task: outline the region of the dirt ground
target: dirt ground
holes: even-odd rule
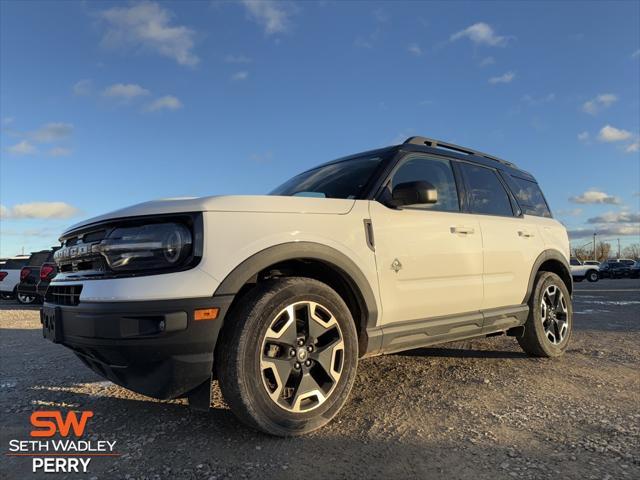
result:
[[[640,479],[640,280],[604,280],[594,284],[576,284],[574,337],[565,357],[553,360],[526,358],[513,338],[497,337],[457,343],[360,361],[356,383],[348,403],[332,424],[304,438],[276,439],[246,429],[235,420],[214,385],[214,401],[209,413],[192,413],[183,401],[159,402],[127,391],[101,379],[81,364],[66,348],[42,340],[37,308],[28,309],[4,302],[0,307],[0,448],[3,454],[0,477],[15,479],[35,478],[28,458],[6,457],[11,439],[29,440],[29,416],[34,409],[49,408],[92,410],[96,413],[87,429],[90,440],[115,440],[119,457],[92,458],[88,474],[70,474],[68,478],[113,479],[182,479],[271,478],[275,479],[362,478],[560,479]],[[62,474],[41,474],[41,478],[64,478]]]

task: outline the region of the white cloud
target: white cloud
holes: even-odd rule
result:
[[[32,132],[28,132],[28,136],[35,140],[35,141],[44,143],[53,142],[70,137],[72,135],[74,128],[72,124],[59,122],[51,122],[44,125],[38,129]]]
[[[578,196],[573,196],[569,198],[569,201],[580,204],[620,204],[620,199],[614,196],[609,195],[604,192],[592,189],[591,189]]]
[[[610,106],[618,100],[618,97],[614,94],[610,93],[598,94],[595,98],[594,98],[584,103],[582,107],[583,111],[592,115],[596,114],[600,111]]]
[[[636,58],[640,57],[640,49],[636,50],[631,56],[632,58]]]
[[[283,4],[270,0],[241,0],[250,18],[263,27],[267,35],[287,32],[290,27],[290,14],[283,6]]]
[[[242,55],[234,55],[230,54],[225,57],[224,61],[227,63],[247,64],[252,62],[252,58]]]
[[[490,56],[488,57],[486,57],[480,61],[479,66],[482,67],[483,67],[495,64],[496,62],[494,57]]]
[[[3,117],[1,121],[2,126],[6,127],[12,124],[15,120],[15,118],[13,117]]]
[[[622,224],[616,225],[614,224],[610,225],[604,224],[606,225],[595,226],[588,228],[581,228],[568,231],[569,237],[572,239],[591,237],[595,231],[600,236],[640,236],[640,225],[636,224]]]
[[[614,142],[623,141],[628,139],[632,136],[631,132],[622,129],[618,129],[610,125],[605,125],[600,131],[598,135],[598,139],[603,142]]]
[[[82,79],[74,84],[72,89],[74,94],[78,96],[87,96],[91,94],[93,90],[93,84],[92,80],[88,79]]]
[[[534,106],[554,101],[556,97],[554,93],[548,93],[550,94],[539,96],[541,97],[536,97],[535,95],[527,94],[522,97],[522,100],[530,106]]]
[[[589,218],[586,222],[592,224],[611,223],[640,223],[640,213],[635,213],[627,211],[622,211],[618,212],[608,212],[596,217]]]
[[[577,135],[578,140],[585,142],[589,140],[589,134],[587,131],[583,131]]]
[[[247,79],[248,77],[248,72],[244,71],[234,73],[231,77],[231,80],[236,81],[243,81]]]
[[[572,209],[568,209],[558,210],[557,213],[560,216],[566,217],[564,216],[575,217],[580,216],[583,212],[583,208],[576,208]]]
[[[165,109],[168,110],[176,110],[182,108],[183,106],[182,102],[176,97],[171,95],[167,95],[157,99],[152,102],[147,106],[146,110],[151,111],[157,111]]]
[[[50,149],[48,153],[51,156],[57,157],[66,156],[70,155],[72,152],[72,150],[68,148],[64,147],[57,146]]]
[[[0,213],[4,219],[65,219],[75,216],[79,213],[78,209],[64,202],[34,202],[30,203],[17,204],[12,207],[1,206]]]
[[[492,77],[487,81],[491,84],[509,83],[516,77],[515,73],[510,71],[500,76]]]
[[[625,152],[630,153],[634,153],[640,151],[640,140],[639,142],[638,140],[631,144],[630,144],[625,148]]]
[[[421,56],[423,52],[422,51],[422,50],[418,44],[412,43],[414,44],[410,44],[407,49],[409,53],[410,53],[417,56]]]
[[[199,57],[193,53],[195,31],[185,26],[172,24],[173,14],[168,10],[163,8],[157,3],[145,1],[126,7],[115,7],[101,12],[100,16],[108,25],[107,30],[102,40],[102,45],[113,48],[136,48],[148,51],[153,51],[159,54],[173,59],[181,65],[194,66],[199,62]]]
[[[136,84],[128,84],[118,83],[112,85],[108,87],[103,91],[102,95],[106,97],[117,98],[124,100],[130,100],[136,97],[150,95],[150,91]]]
[[[24,140],[16,144],[7,148],[7,152],[18,155],[29,155],[37,153],[37,148],[32,144],[26,140]]]
[[[510,38],[504,36],[500,36],[496,34],[491,26],[483,22],[479,22],[470,26],[465,29],[451,35],[450,40],[455,41],[463,38],[467,38],[476,44],[492,46],[506,46]]]

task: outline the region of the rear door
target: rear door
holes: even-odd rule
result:
[[[443,158],[427,156],[423,154],[410,154],[403,158],[392,174],[379,201],[371,201],[370,207],[375,243],[375,252],[383,310],[383,323],[426,319],[478,311],[482,304],[482,241],[477,217],[461,212],[458,187],[450,161]],[[437,204],[407,206],[400,208],[391,208],[385,205],[385,199],[395,185],[412,181],[427,181],[436,187],[438,194]],[[472,333],[478,327],[477,316],[469,319],[468,324],[452,323],[444,319],[436,322],[440,333],[446,334],[455,327],[458,332]]]
[[[487,310],[521,304],[525,296],[531,272],[535,261],[544,248],[544,243],[535,224],[527,220],[508,191],[504,182],[496,169],[461,161],[459,165],[466,185],[468,211],[476,216],[480,224],[484,252],[483,273],[484,296],[482,309]]]

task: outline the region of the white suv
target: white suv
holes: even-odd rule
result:
[[[225,196],[152,201],[75,224],[61,236],[62,248],[55,254],[59,272],[49,287],[41,314],[44,337],[69,347],[91,369],[119,385],[156,398],[187,397],[192,408],[209,409],[212,378],[216,378],[231,409],[245,424],[274,435],[297,435],[317,429],[332,419],[347,400],[360,358],[457,340],[501,334],[513,335],[529,355],[551,357],[564,353],[572,332],[571,276],[566,228],[553,218],[535,178],[508,162],[464,147],[414,136],[403,144],[335,160],[294,177],[266,196]]]

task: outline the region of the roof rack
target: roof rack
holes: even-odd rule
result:
[[[491,155],[465,147],[434,139],[432,139],[420,136],[413,136],[405,140],[404,144],[425,145],[429,147],[447,149],[459,153],[481,157],[498,162],[505,165],[513,167],[516,166],[512,163]]]

